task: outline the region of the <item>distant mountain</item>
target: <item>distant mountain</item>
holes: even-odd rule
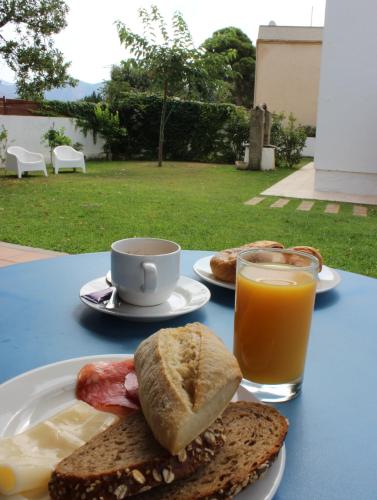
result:
[[[87,96],[91,95],[94,91],[98,93],[104,83],[97,83],[93,84],[81,81],[80,80],[76,87],[63,87],[54,89],[46,92],[44,97],[49,100],[71,101],[75,101]],[[10,99],[18,97],[16,92],[16,88],[15,84],[3,81],[0,80],[0,97],[4,96]]]
[[[71,101],[75,101],[87,96],[91,95],[95,91],[97,94],[102,87],[104,83],[97,83],[93,84],[81,81],[80,80],[76,87],[68,87],[53,89],[45,93],[45,98],[49,100]]]
[[[16,89],[15,85],[4,81],[0,81],[0,96],[2,97],[4,96],[8,98],[17,98]]]

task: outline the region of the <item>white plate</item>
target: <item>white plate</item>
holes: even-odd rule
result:
[[[131,320],[145,322],[159,320],[167,320],[185,314],[190,313],[204,306],[210,300],[210,292],[206,286],[196,280],[183,276],[180,277],[175,289],[167,301],[160,305],[144,307],[132,305],[122,302],[115,310],[106,309],[103,303],[97,304],[90,301],[83,297],[83,295],[104,289],[109,286],[106,276],[91,281],[83,286],[80,291],[80,298],[83,303],[92,308],[98,311]]]
[[[193,267],[194,272],[200,277],[207,282],[216,285],[233,290],[235,290],[235,284],[223,281],[218,279],[213,275],[210,265],[210,261],[213,255],[209,255],[211,256],[204,257],[196,261]]]
[[[75,400],[75,387],[77,374],[81,367],[87,363],[98,361],[109,361],[123,359],[132,356],[128,354],[114,354],[83,357],[68,360],[44,366],[18,376],[1,385],[0,386],[0,400],[2,404],[0,419],[0,436],[10,436],[23,431],[58,412],[65,407],[72,405]],[[236,497],[240,500],[270,500],[276,492],[282,478],[285,466],[285,447],[284,445],[272,466],[261,479],[247,488]],[[253,401],[257,401],[246,389],[240,386],[234,399]]]
[[[217,279],[212,273],[210,262],[212,255],[204,257],[195,262],[193,269],[196,274],[206,282],[226,288],[235,290],[235,284],[222,281]],[[340,283],[341,277],[337,271],[324,265],[318,276],[317,294],[325,292],[334,288]]]
[[[327,266],[323,265],[321,271],[318,275],[317,294],[325,292],[330,290],[336,287],[341,281],[341,277],[339,273],[335,270]]]

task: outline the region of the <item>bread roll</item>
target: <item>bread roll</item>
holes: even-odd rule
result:
[[[236,279],[236,264],[239,253],[245,250],[256,248],[285,248],[282,244],[278,242],[266,240],[262,240],[242,245],[244,246],[224,250],[214,255],[210,261],[210,267],[215,278],[226,282],[235,283]]]
[[[175,455],[193,440],[210,425],[222,413],[237,389],[242,377],[237,360],[225,347],[221,340],[214,335],[208,328],[199,323],[192,323],[183,327],[162,329],[143,341],[135,352],[135,366],[139,384],[139,397],[144,415],[157,441]]]
[[[323,258],[318,249],[308,246],[294,246],[296,247],[291,247],[290,250],[293,250],[305,253],[312,255],[317,258],[318,262],[319,262],[318,271],[319,272],[321,271],[323,264]],[[291,264],[295,264],[299,263],[299,260],[296,255],[295,259],[291,258],[290,262]]]

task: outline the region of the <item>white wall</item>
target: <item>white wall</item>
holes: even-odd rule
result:
[[[315,159],[316,176],[315,189],[322,191],[336,191],[356,194],[377,195],[377,32],[376,28],[377,10],[377,0],[332,0],[327,2],[322,54]]]
[[[315,153],[316,141],[316,137],[307,137],[306,140],[305,145],[302,152],[302,156],[313,157],[314,157]]]
[[[15,145],[23,147],[31,151],[38,152],[44,154],[46,161],[50,163],[50,153],[48,147],[42,144],[42,137],[55,123],[55,129],[65,128],[65,135],[71,138],[72,143],[79,142],[83,145],[83,151],[87,159],[94,158],[103,158],[103,139],[98,137],[95,145],[91,132],[85,137],[79,128],[75,129],[75,120],[70,118],[58,117],[53,117],[0,115],[0,129],[3,124],[8,133],[8,146]]]
[[[309,157],[314,157],[315,153],[316,137],[307,137],[306,140],[305,145],[302,151],[302,156]],[[245,143],[244,157],[243,160],[245,163],[249,163],[249,144]]]

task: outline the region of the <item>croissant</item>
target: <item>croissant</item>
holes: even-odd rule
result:
[[[221,251],[212,257],[210,261],[210,265],[212,272],[216,279],[231,283],[235,283],[236,277],[236,264],[238,255],[243,251],[252,248],[278,248],[283,249],[284,247],[281,243],[274,241],[262,240],[246,244],[242,246]]]

